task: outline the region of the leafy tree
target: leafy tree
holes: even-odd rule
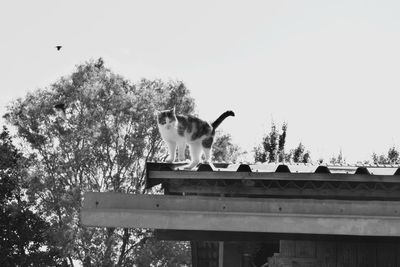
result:
[[[399,161],[399,150],[398,152],[394,146],[390,148],[388,152],[388,157],[387,155],[388,160],[391,164],[398,163]]]
[[[239,146],[232,143],[232,139],[230,134],[223,134],[219,131],[217,131],[216,138],[216,139],[213,145],[212,154],[212,161],[225,162],[231,162],[236,163],[240,156],[244,154],[245,153],[241,150]]]
[[[126,262],[128,266],[133,266],[144,267],[151,266],[176,267],[180,267],[191,266],[191,257],[190,253],[182,253],[190,250],[190,244],[187,242],[179,242],[158,240],[148,233],[143,233],[144,237],[139,240],[134,248],[133,254],[137,256],[133,257]]]
[[[0,266],[54,266],[59,264],[57,257],[57,251],[51,250],[47,247],[48,223],[38,213],[31,211],[31,205],[25,199],[23,184],[23,177],[27,174],[28,162],[13,144],[11,138],[7,129],[3,127],[3,131],[0,135],[0,237]]]
[[[372,154],[372,160],[374,163],[375,164],[399,164],[400,162],[399,156],[399,152],[394,146],[390,148],[389,149],[386,156],[384,155],[378,155],[375,153]]]
[[[304,146],[301,142],[295,149],[291,149],[287,154],[285,150],[287,131],[288,124],[285,121],[283,124],[280,133],[277,129],[277,127],[273,121],[272,123],[270,132],[263,137],[262,144],[254,148],[254,156],[256,162],[285,162],[306,163],[311,162],[311,156],[310,151],[306,151]]]
[[[260,145],[254,148],[254,156],[255,162],[259,162],[263,163],[267,161],[266,153],[264,151],[262,145]]]
[[[138,245],[136,230],[130,229],[100,228],[86,228],[81,225],[79,213],[81,208],[83,193],[89,191],[106,192],[145,193],[145,162],[162,159],[166,154],[153,115],[155,110],[176,107],[177,112],[188,113],[193,112],[194,102],[184,84],[178,81],[142,80],[135,84],[116,74],[105,67],[103,59],[79,65],[71,75],[62,78],[47,88],[36,91],[14,102],[5,116],[8,122],[16,127],[18,134],[25,142],[34,162],[29,182],[30,186],[27,193],[35,208],[46,216],[52,230],[51,246],[60,249],[62,259],[79,259],[85,266],[111,266],[115,264],[122,266],[128,265],[136,257],[133,253]]]
[[[294,149],[292,153],[293,155],[293,162],[298,163],[307,163],[311,162],[311,156],[309,151],[305,151],[305,149],[304,145],[300,142],[298,146]]]
[[[282,162],[286,160],[285,156],[285,152],[284,148],[285,148],[286,139],[287,123],[285,122],[282,127],[282,132],[279,137],[278,148],[278,152],[279,162]]]
[[[263,137],[262,144],[254,149],[255,155],[255,162],[271,162],[282,161],[285,157],[284,150],[286,139],[287,123],[284,123],[282,127],[282,134],[279,133],[276,126],[274,122],[272,122],[270,132]]]
[[[303,158],[302,163],[310,163],[311,161],[311,156],[310,151],[308,151],[304,154]]]
[[[263,143],[264,149],[267,153],[269,162],[273,162],[277,161],[277,154],[278,146],[279,134],[275,124],[273,123],[272,122],[271,130],[270,134],[266,136],[266,137]]]
[[[346,160],[343,155],[342,151],[341,149],[337,157],[333,156],[330,160],[330,163],[333,164],[342,164],[346,163]]]

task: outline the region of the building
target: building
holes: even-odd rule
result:
[[[159,239],[191,240],[193,267],[251,267],[255,266],[292,267],[337,267],[400,266],[400,168],[396,166],[354,166],[278,165],[273,164],[241,165],[215,164],[214,170],[208,165],[200,165],[196,171],[179,170],[177,164],[147,163],[146,188],[162,185],[164,195],[133,195],[113,193],[89,193],[85,195],[82,217],[83,223],[88,226],[133,227],[154,228]]]

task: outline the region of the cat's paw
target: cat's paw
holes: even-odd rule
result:
[[[188,165],[186,165],[183,167],[187,170],[190,170],[197,166],[199,162],[192,162]]]
[[[192,170],[194,167],[187,165],[189,166],[184,166],[183,169],[186,170]]]

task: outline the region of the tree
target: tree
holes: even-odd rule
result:
[[[346,163],[346,159],[344,157],[341,148],[340,151],[337,157],[333,156],[330,160],[330,163],[333,164],[344,164]]]
[[[263,137],[262,144],[254,148],[255,156],[255,162],[271,162],[282,161],[285,157],[284,150],[286,139],[287,123],[284,123],[282,127],[282,132],[280,135],[274,122],[271,123],[271,128],[270,132]]]
[[[374,163],[375,164],[399,164],[400,162],[399,156],[399,152],[395,147],[395,145],[388,149],[387,156],[383,155],[378,155],[374,152],[372,155],[372,160]]]
[[[294,149],[293,154],[293,161],[297,163],[302,161],[302,160],[304,156],[304,151],[305,149],[301,142],[300,142],[297,148]]]
[[[310,163],[311,161],[311,155],[310,151],[308,151],[304,154],[303,158],[302,163]]]
[[[232,143],[232,139],[230,134],[224,134],[220,131],[217,131],[216,137],[212,149],[212,161],[223,162],[231,162],[236,163],[238,159],[239,159],[241,155],[245,154],[240,148],[239,146]]]
[[[107,192],[145,193],[145,162],[163,158],[166,154],[153,114],[156,109],[166,109],[175,106],[178,113],[193,113],[194,101],[185,85],[181,81],[142,80],[135,84],[107,69],[102,59],[79,65],[71,75],[62,78],[47,88],[36,91],[13,103],[5,117],[9,123],[15,126],[35,162],[29,181],[31,185],[27,192],[31,201],[37,203],[34,208],[46,215],[52,230],[51,246],[61,249],[63,259],[78,259],[86,266],[110,266],[116,264],[123,266],[136,256],[132,254],[138,244],[137,239],[138,230],[130,229],[100,228],[86,228],[81,225],[79,213],[81,208],[83,193],[88,191]]]
[[[3,127],[3,131],[0,135],[0,220],[0,266],[54,266],[59,264],[57,257],[57,251],[53,250],[49,250],[47,246],[48,224],[39,214],[31,210],[31,204],[25,200],[23,179],[26,174],[28,167],[28,159],[24,157],[13,144],[11,138],[7,129]]]
[[[292,153],[293,157],[293,162],[298,163],[307,163],[311,162],[311,156],[309,151],[305,151],[305,149],[304,145],[300,142],[298,146],[294,149]]]
[[[191,266],[191,257],[190,253],[181,253],[183,252],[190,251],[190,243],[184,242],[179,242],[158,240],[151,235],[148,235],[140,240],[132,253],[137,256],[130,258],[127,262],[127,266],[135,266],[142,267],[153,266],[178,267]]]
[[[292,149],[286,154],[285,150],[287,131],[288,124],[285,122],[283,123],[280,134],[274,122],[272,122],[270,132],[263,137],[262,144],[254,148],[254,157],[256,162],[266,162],[270,163],[275,162],[284,162],[307,163],[311,162],[311,155],[310,151],[305,151],[304,145],[300,142],[298,146],[294,149]]]
[[[284,148],[285,148],[286,139],[287,123],[285,122],[282,127],[282,132],[279,137],[278,148],[278,160],[279,162],[283,162],[286,160],[285,156],[285,152]]]
[[[388,156],[387,156],[389,163],[394,164],[399,162],[399,153],[394,146],[390,148],[388,152]]]

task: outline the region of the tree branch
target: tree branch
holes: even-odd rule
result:
[[[127,228],[125,228],[123,229],[124,233],[122,239],[122,243],[120,251],[120,255],[119,257],[117,266],[122,266],[123,259],[125,258],[126,252],[126,247],[129,240],[129,229]]]

